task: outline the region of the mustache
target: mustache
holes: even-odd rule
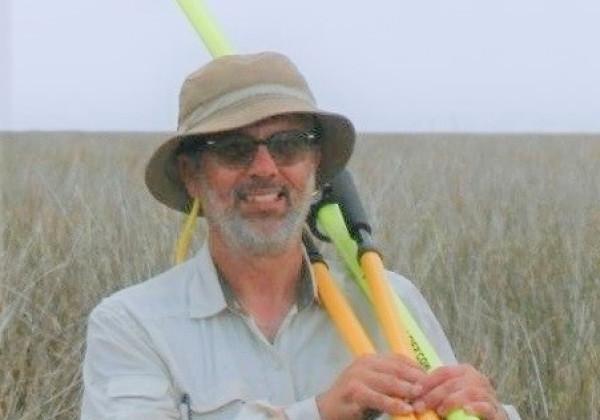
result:
[[[240,185],[234,191],[235,198],[244,199],[249,195],[259,193],[267,194],[270,193],[276,193],[284,197],[289,197],[289,188],[286,186],[272,181],[272,180],[261,178],[256,178]]]

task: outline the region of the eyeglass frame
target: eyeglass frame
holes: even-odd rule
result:
[[[278,162],[278,157],[274,155],[272,151],[269,147],[269,143],[275,137],[284,133],[296,132],[307,136],[309,142],[307,146],[314,148],[320,145],[320,139],[319,126],[306,130],[301,130],[297,129],[280,131],[273,134],[264,140],[260,140],[248,135],[239,132],[221,133],[210,135],[190,135],[183,137],[181,142],[174,156],[186,155],[197,160],[202,152],[212,152],[221,163],[226,166],[239,168],[248,166],[255,158],[261,144],[268,148],[267,149],[271,157],[277,165],[282,166],[290,165],[292,163],[286,163]],[[214,137],[220,138],[225,137],[237,137],[251,141],[254,147],[250,157],[246,157],[247,161],[241,161],[237,164],[232,162],[225,162],[226,158],[219,156],[217,149],[210,150],[211,146],[217,146],[225,140],[219,140]]]

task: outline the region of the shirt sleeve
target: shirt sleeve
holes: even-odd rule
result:
[[[179,408],[165,367],[142,332],[125,310],[117,304],[105,300],[91,314],[88,322],[87,339],[87,347],[83,365],[83,375],[84,389],[81,413],[81,420],[109,419],[147,420],[160,419],[180,419]]]

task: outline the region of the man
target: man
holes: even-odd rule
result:
[[[147,167],[146,182],[154,197],[170,207],[185,212],[193,198],[200,199],[208,227],[208,240],[197,256],[150,280],[119,292],[102,302],[90,316],[83,374],[85,388],[81,418],[88,419],[255,419],[278,418],[303,419],[351,419],[374,418],[379,413],[398,414],[433,409],[444,415],[458,406],[489,420],[509,419],[487,378],[468,365],[457,365],[446,338],[422,296],[409,281],[390,272],[392,284],[411,309],[442,357],[451,365],[428,374],[412,362],[396,355],[382,354],[353,360],[320,303],[300,235],[316,188],[340,171],[349,159],[354,143],[354,129],[346,117],[317,110],[306,82],[286,57],[273,53],[218,58],[189,77],[182,86],[178,134],[156,150]],[[342,287],[379,349],[386,349],[370,306],[341,271],[334,270],[334,277],[343,281]]]

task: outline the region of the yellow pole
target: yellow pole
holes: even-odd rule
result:
[[[317,261],[312,263],[320,299],[343,339],[354,355],[358,356],[375,353],[375,348],[365,331],[358,320],[344,296],[340,291],[330,275],[326,264]],[[408,415],[394,416],[394,420],[417,420],[413,413]]]
[[[177,2],[213,57],[218,57],[233,54],[233,49],[214,20],[205,6],[203,0],[177,0]],[[183,228],[175,248],[175,264],[183,262],[186,258],[196,224],[197,219],[200,207],[200,202],[198,198],[194,198],[192,208],[184,223]]]
[[[343,295],[339,290],[330,275],[326,264],[319,262],[314,262],[312,265],[316,280],[319,296],[322,302],[346,344],[354,355],[357,356],[376,353],[375,348]]]
[[[185,261],[192,238],[197,222],[198,216],[200,209],[200,199],[195,198],[189,213],[185,221],[180,235],[177,241],[176,245],[174,258],[175,260],[175,265]]]
[[[380,325],[387,341],[392,351],[405,356],[416,362],[417,361],[410,342],[410,338],[404,326],[396,315],[393,301],[387,286],[387,281],[382,261],[378,253],[371,251],[365,251],[360,258],[360,262],[371,291],[373,300],[373,306]],[[429,410],[417,416],[419,420],[439,420],[440,418],[433,410]]]

